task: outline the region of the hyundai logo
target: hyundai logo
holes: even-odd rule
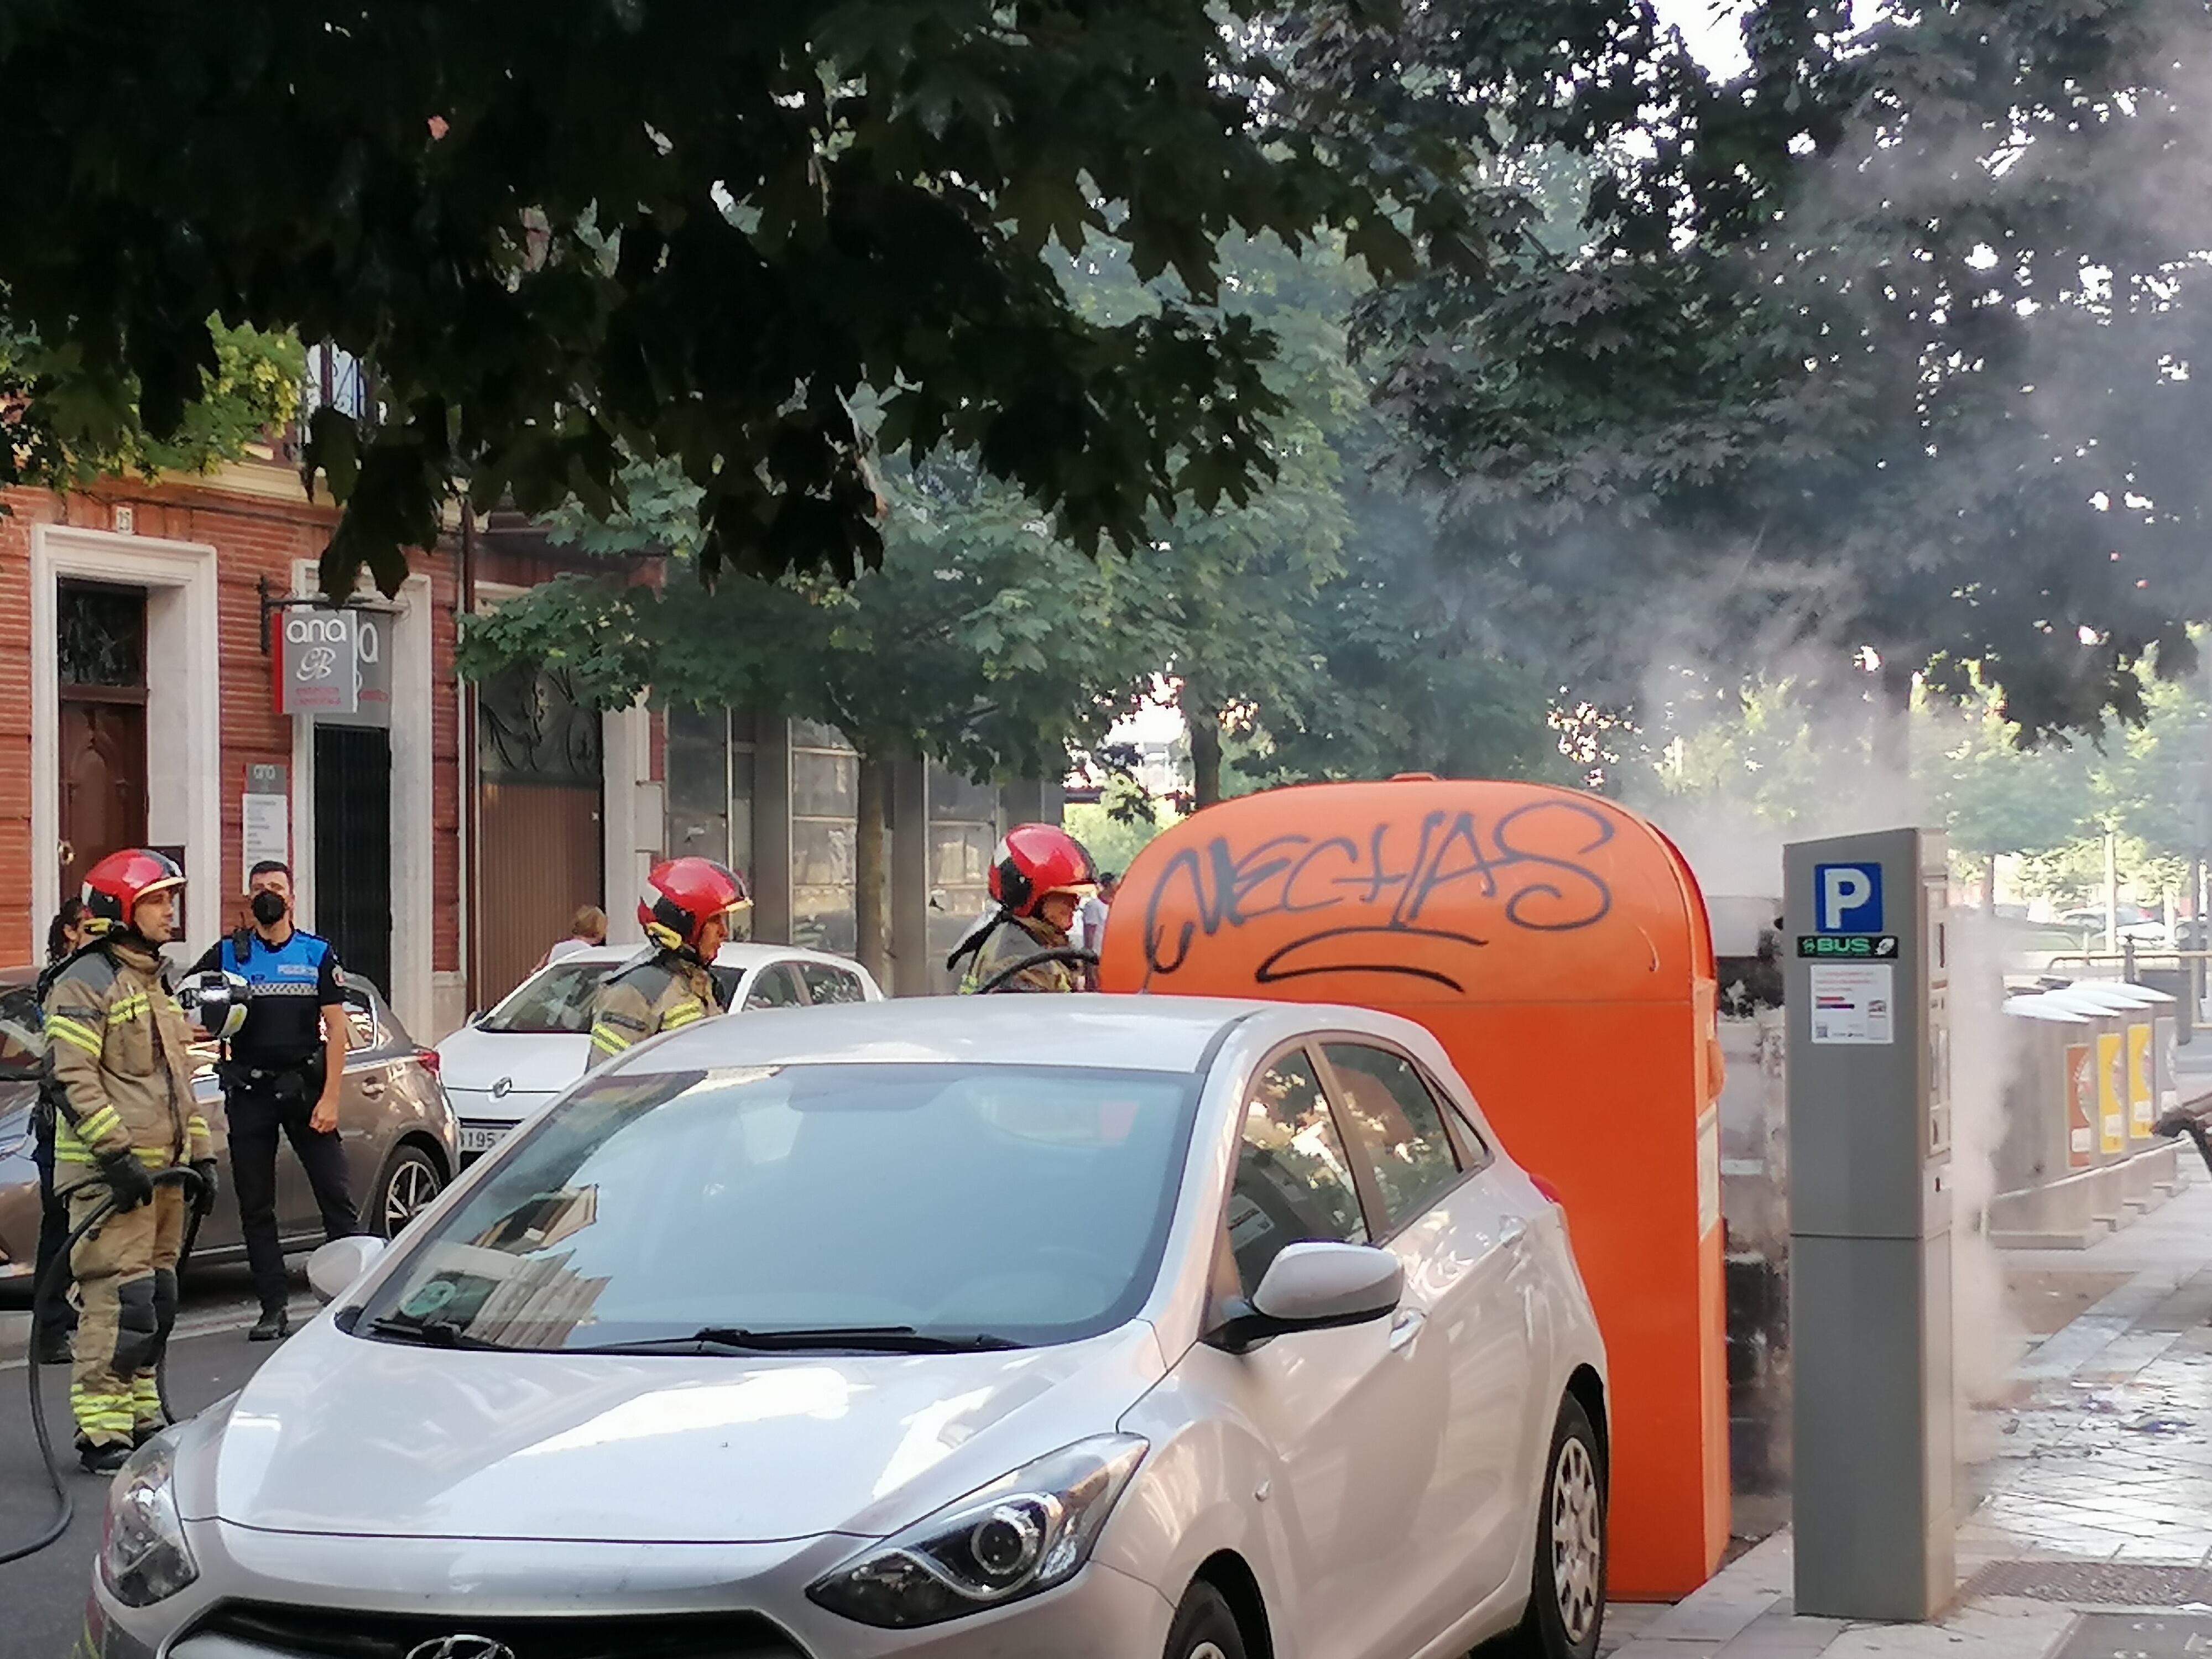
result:
[[[495,1098],[503,1097],[512,1090],[513,1083],[511,1077],[503,1077],[494,1084],[489,1093]],[[410,1659],[413,1659],[413,1656],[410,1655]]]
[[[495,1638],[466,1632],[457,1632],[423,1642],[410,1650],[405,1659],[517,1659],[512,1649]]]

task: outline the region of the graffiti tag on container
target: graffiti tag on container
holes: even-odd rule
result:
[[[1403,823],[1377,823],[1361,841],[1348,836],[1282,835],[1241,849],[1223,836],[1181,850],[1170,860],[1147,901],[1144,939],[1147,977],[1172,975],[1184,965],[1197,939],[1281,915],[1313,917],[1313,926],[1272,951],[1254,970],[1255,982],[1267,984],[1321,974],[1368,972],[1403,975],[1464,989],[1448,967],[1408,958],[1407,950],[1425,943],[1480,950],[1490,939],[1432,923],[1431,911],[1457,921],[1473,899],[1494,907],[1505,926],[1536,933],[1567,932],[1594,926],[1612,908],[1610,889],[1595,872],[1577,861],[1613,839],[1614,826],[1607,816],[1576,801],[1542,800],[1516,808],[1485,828],[1473,811],[1431,811],[1412,830]],[[1534,851],[1536,840],[1555,850]]]

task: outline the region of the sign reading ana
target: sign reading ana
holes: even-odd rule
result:
[[[356,615],[349,610],[301,607],[286,611],[283,616],[278,680],[280,712],[291,715],[325,714],[352,714],[358,709],[359,678],[356,666],[360,645]]]
[[[1883,930],[1882,868],[1878,862],[1817,864],[1814,866],[1815,931],[1822,934],[1881,934]]]

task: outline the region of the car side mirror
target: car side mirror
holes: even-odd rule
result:
[[[1310,1241],[1287,1246],[1274,1258],[1250,1299],[1237,1298],[1228,1305],[1227,1316],[1204,1340],[1230,1352],[1244,1352],[1269,1338],[1298,1332],[1363,1324],[1387,1317],[1397,1309],[1403,1293],[1403,1267],[1395,1254],[1375,1246]]]
[[[316,1249],[307,1261],[307,1273],[311,1289],[320,1302],[329,1304],[337,1300],[375,1264],[387,1247],[386,1241],[362,1234],[332,1239]]]

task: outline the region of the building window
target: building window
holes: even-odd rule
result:
[[[927,934],[933,970],[941,973],[943,961],[970,927],[992,908],[988,886],[988,870],[998,839],[998,792],[993,786],[976,784],[933,763],[927,773],[930,889]]]
[[[753,882],[754,719],[749,711],[702,710],[678,708],[668,711],[666,733],[667,847],[670,856],[702,855],[723,861]],[[732,937],[750,938],[750,914],[746,911],[735,921]]]
[[[145,656],[147,603],[145,591],[64,581],[57,586],[58,682],[66,687],[143,688],[146,683]]]
[[[794,719],[791,723],[792,944],[850,955],[856,946],[857,931],[854,910],[855,843],[857,817],[857,755],[838,730],[826,724]]]

